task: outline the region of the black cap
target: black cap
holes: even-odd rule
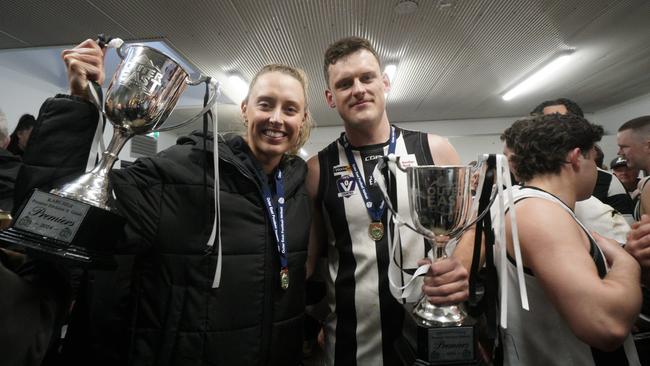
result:
[[[624,158],[620,156],[617,157],[611,161],[610,167],[613,169],[614,168],[627,166],[627,160]]]

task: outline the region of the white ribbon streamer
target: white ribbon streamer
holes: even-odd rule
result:
[[[529,306],[522,261],[521,256],[521,252],[516,221],[516,216],[513,198],[512,197],[512,186],[507,158],[503,155],[498,154],[497,157],[496,182],[498,193],[498,220],[499,224],[496,228],[496,237],[498,238],[496,246],[496,250],[499,255],[498,264],[500,267],[500,292],[501,296],[500,303],[500,323],[502,328],[507,329],[507,300],[508,296],[507,275],[507,248],[505,223],[504,185],[506,188],[508,199],[507,203],[511,218],[511,232],[513,240],[513,246],[515,254],[515,262],[522,308],[529,311]]]
[[[87,161],[85,173],[94,169],[96,162],[100,156],[97,154],[105,152],[105,145],[103,137],[104,130],[103,121],[104,110],[102,101],[99,97],[94,87],[91,83],[88,83],[87,88],[87,93],[91,103],[95,105],[98,110],[98,120]],[[119,48],[123,45],[124,41],[119,38],[114,38],[106,44],[106,48]]]
[[[212,109],[213,133],[213,158],[214,180],[214,197],[215,217],[213,223],[212,231],[209,239],[207,245],[211,247],[214,245],[216,237],[217,239],[217,263],[215,271],[215,275],[213,281],[212,288],[218,288],[220,284],[222,268],[222,251],[221,228],[220,192],[219,173],[219,161],[218,142],[219,138],[218,131],[217,103],[215,103]]]

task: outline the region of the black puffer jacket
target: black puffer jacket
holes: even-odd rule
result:
[[[0,148],[0,210],[3,211],[11,212],[13,206],[14,184],[20,168],[22,164],[20,157],[13,155],[12,153],[5,149]]]
[[[120,252],[135,252],[131,285],[110,289],[112,275],[99,274],[88,284],[88,321],[92,328],[83,337],[72,334],[73,344],[90,340],[87,364],[94,364],[93,356],[117,350],[116,362],[141,365],[296,365],[301,358],[305,266],[310,218],[309,203],[303,183],[307,165],[299,158],[285,159],[282,164],[285,174],[286,218],[291,284],[285,292],[279,286],[279,258],[252,161],[245,143],[238,135],[219,140],[220,166],[221,228],[223,267],[220,289],[211,289],[217,257],[206,245],[212,225],[212,140],[206,140],[207,153],[203,149],[203,138],[198,133],[178,140],[178,144],[152,158],[140,159],[129,168],[113,171],[111,178],[120,212],[126,219],[125,239],[119,248]],[[44,104],[41,114],[47,116],[33,132],[43,151],[52,150],[52,144],[66,142],[65,151],[82,156],[79,151],[88,151],[88,141],[79,144],[80,136],[91,136],[82,126],[91,126],[96,117],[95,110],[83,101],[58,96]],[[36,149],[30,145],[29,155],[25,157],[24,179],[33,186],[38,183],[39,169],[55,181],[54,166],[38,161]],[[110,299],[112,290],[128,292],[128,305],[121,299]],[[128,324],[128,330],[116,329],[116,324]],[[106,334],[113,334],[121,339],[107,339]],[[112,329],[102,332],[101,323]],[[123,271],[112,279],[125,277]],[[60,132],[65,124],[67,135]],[[107,322],[113,316],[117,322]]]

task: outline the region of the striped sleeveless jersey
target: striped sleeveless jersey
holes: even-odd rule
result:
[[[518,296],[512,294],[517,292],[518,284],[516,269],[513,259],[508,254],[508,264],[506,272],[498,275],[507,277],[507,285],[511,294],[508,298],[508,329],[500,329],[504,356],[504,365],[548,366],[557,365],[577,366],[640,365],[633,339],[630,334],[619,348],[611,352],[604,352],[589,346],[574,335],[566,321],[551,302],[535,276],[529,268],[524,267],[526,285],[530,306],[530,311],[522,310]],[[593,238],[583,224],[576,218],[571,209],[554,196],[542,190],[532,187],[512,186],[514,203],[530,197],[541,198],[557,203],[570,213],[588,236],[590,243],[589,252],[602,279],[608,271],[604,256]],[[494,223],[498,222],[497,211],[494,207],[491,211]],[[500,272],[500,266],[496,268]]]
[[[368,226],[371,220],[356,183],[340,138],[319,152],[320,176],[318,199],[322,203],[323,215],[328,233],[328,268],[326,278],[328,290],[328,304],[331,312],[325,323],[327,365],[393,365],[398,363],[394,348],[394,342],[401,334],[405,312],[402,305],[390,293],[388,277],[389,243],[393,236],[394,225],[387,208],[381,220],[385,228],[385,234],[381,240],[375,242],[368,234]],[[396,154],[403,160],[420,165],[433,165],[430,152],[426,133],[410,131],[396,128]],[[353,154],[374,202],[379,202],[381,195],[377,188],[372,186],[371,175],[378,159],[387,154],[388,142],[382,144],[353,148]],[[385,177],[392,204],[402,216],[410,218],[406,174],[398,169]],[[404,267],[416,267],[415,262],[424,256],[426,247],[423,238],[402,227],[399,232],[402,242],[402,259]]]

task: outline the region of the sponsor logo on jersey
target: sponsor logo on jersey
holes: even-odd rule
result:
[[[333,167],[333,175],[336,176],[351,176],[352,174],[352,170],[350,165],[344,165],[338,165]]]

